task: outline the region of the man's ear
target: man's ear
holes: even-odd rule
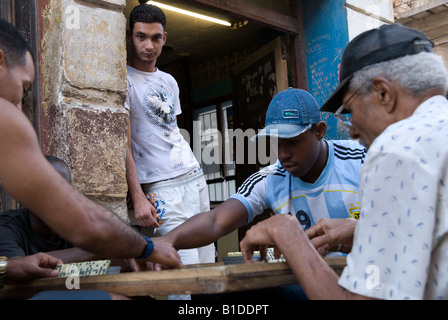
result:
[[[372,81],[372,89],[375,94],[377,99],[380,104],[384,106],[386,111],[390,113],[394,111],[396,104],[397,92],[394,84],[387,79],[382,77],[375,77]]]
[[[327,129],[326,122],[322,121],[321,121],[316,124],[316,129],[315,131],[317,136],[319,140],[322,140],[324,137],[326,133],[326,127]]]

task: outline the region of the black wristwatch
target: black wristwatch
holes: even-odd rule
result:
[[[3,256],[0,256],[0,289],[4,287],[5,282],[6,278],[6,273],[7,261],[7,257]]]

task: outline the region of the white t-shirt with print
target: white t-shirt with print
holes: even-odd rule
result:
[[[133,155],[140,183],[151,183],[177,177],[186,173],[199,166],[190,147],[181,134],[177,124],[176,116],[182,113],[179,98],[179,89],[176,80],[169,74],[158,69],[154,72],[143,72],[127,65],[127,80],[128,86],[125,107],[130,113],[132,144]]]
[[[444,96],[435,96],[421,104],[411,117],[389,126],[374,142],[369,150],[362,170],[360,191],[361,215],[355,232],[353,247],[347,259],[347,265],[338,283],[348,290],[362,295],[384,299],[448,299],[448,104]]]

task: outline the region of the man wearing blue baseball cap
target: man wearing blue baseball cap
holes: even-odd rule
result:
[[[213,242],[236,229],[252,222],[255,216],[262,214],[266,209],[270,209],[276,214],[288,214],[294,216],[303,229],[307,229],[322,219],[337,219],[341,221],[357,219],[359,214],[358,194],[359,176],[365,153],[365,148],[356,142],[351,140],[329,141],[325,140],[326,124],[321,118],[319,108],[314,98],[304,90],[290,88],[276,95],[271,102],[267,111],[264,129],[255,137],[266,136],[278,138],[278,162],[265,168],[251,176],[242,184],[237,193],[213,210],[196,215],[160,239],[170,242],[177,249],[202,246]],[[346,248],[340,247],[341,252]]]
[[[326,123],[322,120],[316,100],[307,91],[291,88],[276,95],[271,102],[266,114],[265,127],[255,138],[266,136],[274,138],[278,141],[278,159],[277,163],[261,170],[247,179],[232,198],[240,201],[246,207],[249,223],[257,215],[262,213],[265,209],[270,208],[275,214],[286,213],[295,215],[305,230],[323,218],[358,218],[358,198],[359,174],[364,158],[365,148],[354,141],[348,140],[333,141],[324,139],[326,131]]]
[[[345,113],[351,113],[351,118],[344,121],[351,126],[351,134],[353,138],[361,137],[369,146],[361,176],[360,195],[361,213],[354,234],[347,233],[352,239],[352,249],[347,258],[347,266],[339,278],[316,252],[316,239],[341,237],[340,229],[333,229],[331,234],[322,229],[310,230],[305,234],[293,218],[279,215],[262,222],[249,230],[241,243],[241,249],[246,261],[250,261],[254,247],[273,245],[282,252],[309,299],[448,299],[448,183],[448,103],[446,96],[448,89],[447,71],[441,58],[433,53],[431,41],[422,32],[397,24],[391,24],[364,32],[350,42],[343,53],[340,74],[340,84],[321,109],[342,117]]]

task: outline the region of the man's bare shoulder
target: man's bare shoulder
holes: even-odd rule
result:
[[[0,98],[0,154],[1,158],[0,165],[0,179],[3,185],[7,183],[7,178],[11,176],[13,180],[17,172],[23,172],[23,166],[33,165],[35,155],[42,154],[36,133],[31,123],[21,110],[9,102]]]
[[[0,97],[0,130],[3,138],[0,140],[5,140],[6,136],[12,135],[17,138],[22,137],[26,137],[30,138],[34,140],[35,136],[35,132],[28,118],[24,115],[22,111],[8,101]],[[9,144],[13,141],[2,141]]]
[[[23,121],[20,119],[23,115],[21,111],[11,103],[8,101],[2,98],[0,98],[0,109],[1,113],[0,120],[3,124],[8,125],[9,122],[12,125],[16,124],[17,121]],[[11,122],[11,120],[13,120],[16,119],[16,121]]]

